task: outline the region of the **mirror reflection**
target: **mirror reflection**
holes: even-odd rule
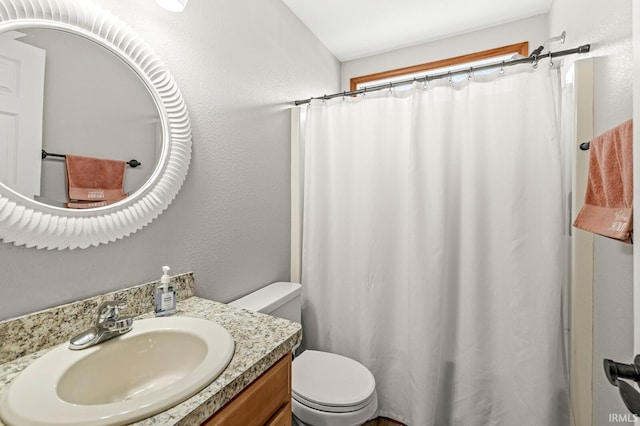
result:
[[[158,109],[147,87],[132,69],[107,49],[81,36],[52,28],[22,28],[0,34],[0,182],[24,196],[52,206],[75,208],[92,208],[119,201],[142,187],[152,175],[162,151],[162,124]],[[136,167],[124,164],[132,159],[142,164]],[[42,150],[49,154],[43,159]]]

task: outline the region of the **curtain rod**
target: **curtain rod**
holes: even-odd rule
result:
[[[296,106],[309,103],[314,99],[321,99],[326,100],[342,96],[352,96],[385,89],[390,89],[396,86],[408,84],[421,81],[427,83],[433,80],[452,77],[457,75],[466,74],[472,75],[474,71],[486,70],[527,63],[533,63],[536,67],[539,60],[546,58],[550,58],[550,62],[554,58],[575,54],[582,54],[590,52],[590,45],[586,44],[573,49],[564,50],[555,52],[549,52],[545,54],[533,54],[528,57],[506,61],[503,61],[459,70],[440,73],[417,78],[412,78],[378,85],[360,89],[316,97],[303,100],[297,100],[293,102]]]

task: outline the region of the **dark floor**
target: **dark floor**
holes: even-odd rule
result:
[[[403,424],[390,419],[380,417],[377,418],[367,422],[362,426],[403,426]]]

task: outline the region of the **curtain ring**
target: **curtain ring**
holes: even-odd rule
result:
[[[343,91],[343,96],[342,101],[345,101],[346,99],[346,91]]]
[[[500,74],[504,74],[505,72],[505,61],[503,60],[501,64],[500,73]]]
[[[533,68],[536,69],[537,69],[538,65],[538,57],[537,55],[533,55]]]
[[[429,76],[427,75],[426,74],[424,78],[423,85],[424,89],[428,89],[429,83]]]
[[[389,94],[392,94],[393,92],[393,84],[391,81],[389,84]]]
[[[468,76],[468,80],[471,80],[473,76],[473,67],[470,67],[469,69]]]
[[[448,73],[448,83],[451,84],[452,84],[452,74],[450,70]]]
[[[552,53],[553,52],[549,51],[549,67],[553,67]]]

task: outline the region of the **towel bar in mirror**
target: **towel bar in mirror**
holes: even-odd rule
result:
[[[66,158],[66,154],[49,153],[43,149],[41,151],[41,159],[45,159],[48,157]],[[135,168],[141,165],[143,163],[141,163],[135,159],[131,159],[125,163],[131,167],[131,168]]]

